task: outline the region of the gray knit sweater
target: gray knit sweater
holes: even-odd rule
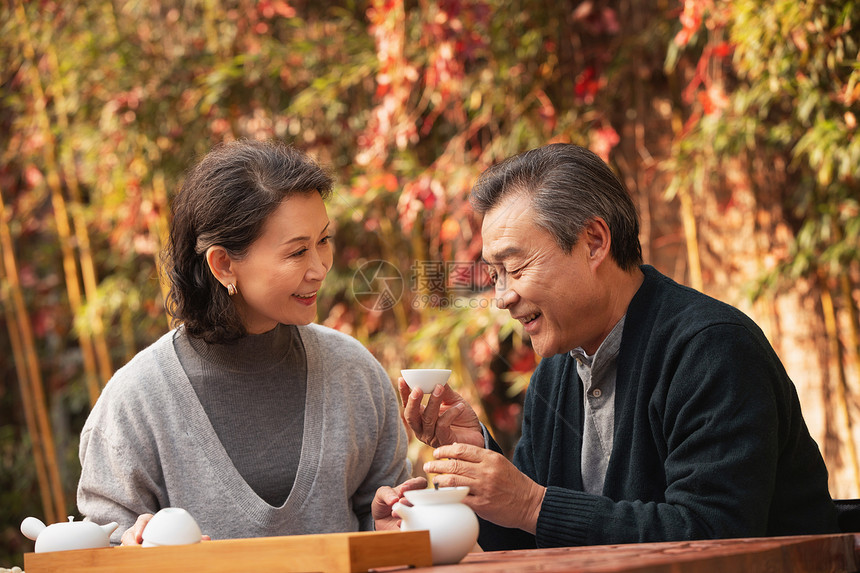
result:
[[[204,533],[218,539],[351,531],[371,529],[370,503],[378,486],[395,485],[409,478],[411,469],[406,456],[407,438],[399,413],[396,395],[383,368],[358,341],[341,333],[315,324],[297,328],[307,353],[307,390],[303,444],[294,487],[282,507],[272,507],[258,496],[237,471],[215,433],[174,351],[173,339],[177,331],[167,333],[115,373],[93,409],[81,434],[80,455],[82,470],[77,499],[79,511],[97,523],[116,521],[120,524],[112,537],[114,544],[139,515],[171,506],[185,508],[197,521]]]

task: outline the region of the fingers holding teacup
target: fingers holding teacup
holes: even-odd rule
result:
[[[436,423],[443,404],[442,396],[452,370],[445,369],[405,369],[401,371],[403,382],[398,381],[399,389],[404,406],[404,418],[420,440],[431,445],[439,445],[436,435]],[[430,395],[426,405],[421,405],[425,393]]]
[[[427,481],[423,476],[410,479],[395,487],[382,486],[378,489],[371,504],[371,510],[375,523],[376,530],[398,530],[401,524],[400,519],[392,509],[397,502],[408,503],[403,496],[405,492],[415,489],[424,489],[427,485]]]
[[[402,376],[398,378],[397,384],[398,386],[398,391],[400,395],[403,406],[406,407],[410,400],[410,396],[413,391],[404,378]]]
[[[398,497],[399,501],[403,496],[406,491],[426,488],[428,484],[427,479],[423,477],[414,477],[393,488]]]
[[[423,392],[419,389],[415,389],[407,392],[403,402],[404,407],[403,414],[405,421],[419,439],[423,442],[427,443],[429,437],[425,429],[422,416],[425,408],[422,404]]]
[[[138,545],[142,544],[142,537],[143,531],[153,516],[153,514],[147,513],[139,516],[136,521],[135,524],[124,532],[121,537],[121,545],[125,546]]]
[[[496,453],[470,444],[455,443],[437,448],[433,451],[434,460],[426,462],[423,466],[424,471],[429,474],[440,474],[434,477],[434,484],[440,487],[449,487],[465,485],[472,485],[468,482],[475,480],[480,480],[485,472],[491,469],[481,465],[489,456]]]
[[[435,459],[425,463],[422,468],[428,475],[434,474],[432,480],[435,487],[444,488],[467,486],[471,489],[466,503],[475,510],[485,505],[498,493],[497,489],[510,483],[510,477],[506,471],[508,465],[519,473],[501,454],[462,442],[436,448],[433,453]]]
[[[460,395],[446,383],[450,370],[439,370],[425,369],[419,371],[423,374],[432,373],[432,375],[415,377],[416,370],[402,370],[406,379],[398,386],[404,401],[404,418],[419,440],[433,447],[459,442],[483,446],[485,441],[482,427],[475,412]],[[426,391],[431,392],[425,404],[421,404]],[[435,382],[435,386],[430,386],[430,382]],[[423,390],[420,384],[426,384]]]
[[[442,474],[434,477],[434,482],[440,487],[468,486],[471,490],[464,502],[483,518],[506,527],[515,527],[534,533],[540,509],[546,489],[521,472],[502,454],[468,444],[457,443],[436,448],[433,453],[435,460],[426,462],[423,467],[425,472]]]

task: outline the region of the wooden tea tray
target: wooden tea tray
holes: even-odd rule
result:
[[[79,573],[138,572],[185,573],[192,571],[211,573],[233,573],[237,571],[308,573],[359,573],[374,568],[400,566],[424,567],[432,564],[429,531],[391,531],[323,534],[208,541],[190,545],[143,548],[139,547],[118,547],[24,554],[24,568],[27,573]]]

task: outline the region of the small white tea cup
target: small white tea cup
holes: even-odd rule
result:
[[[407,384],[411,389],[420,388],[426,394],[431,393],[436,385],[445,385],[451,373],[451,369],[402,369],[401,373]]]
[[[145,527],[142,535],[143,541],[142,546],[147,547],[181,545],[191,544],[200,542],[202,538],[202,533],[196,521],[185,509],[172,507],[162,509],[156,513]]]

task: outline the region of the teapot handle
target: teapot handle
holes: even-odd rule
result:
[[[35,541],[40,533],[45,530],[47,526],[40,520],[34,517],[27,517],[22,522],[20,528],[21,532],[28,538]]]

